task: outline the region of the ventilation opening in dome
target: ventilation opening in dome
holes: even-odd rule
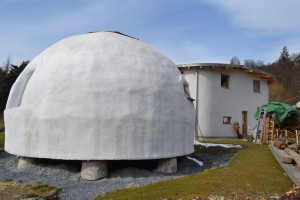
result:
[[[139,39],[129,35],[121,33],[122,32],[116,31],[103,31],[105,32],[109,32],[118,34],[128,37],[138,40],[139,40]],[[92,33],[96,33],[100,31],[91,31],[93,32],[88,32],[88,34]]]

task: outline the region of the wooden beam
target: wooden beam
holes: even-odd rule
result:
[[[284,150],[287,154],[291,156],[296,163],[299,168],[300,166],[300,155],[295,152],[289,148],[285,148]]]
[[[266,75],[264,74],[259,72],[255,72],[251,70],[252,71],[248,71],[246,72],[250,74],[261,75]]]

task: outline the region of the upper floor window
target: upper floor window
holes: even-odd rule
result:
[[[253,80],[253,92],[260,93],[260,81],[256,80]]]
[[[229,88],[229,75],[223,74],[221,74],[221,87],[225,88]]]

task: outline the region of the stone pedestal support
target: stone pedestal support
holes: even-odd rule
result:
[[[87,180],[95,180],[107,177],[108,171],[108,161],[82,161],[81,176],[82,179]]]
[[[176,157],[174,158],[160,159],[158,165],[158,166],[155,170],[155,171],[160,172],[165,174],[169,174],[176,173],[177,171],[177,159]]]
[[[25,157],[19,157],[18,159],[18,163],[17,168],[18,170],[22,170],[27,168],[34,164],[35,162],[33,158]]]

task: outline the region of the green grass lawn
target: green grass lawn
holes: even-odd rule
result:
[[[251,143],[234,140],[227,141],[212,141],[215,143],[231,143],[240,144],[244,147],[241,149],[236,149],[237,154],[227,165],[217,168],[208,170],[192,175],[177,179],[175,179],[159,182],[141,187],[118,190],[96,197],[97,200],[114,199],[129,199],[133,200],[146,199],[192,199],[196,197],[206,198],[210,195],[218,195],[233,199],[245,199],[246,196],[259,197],[265,194],[272,195],[281,195],[290,188],[291,188],[293,184],[290,179],[286,176],[281,168],[266,145],[256,145]]]

